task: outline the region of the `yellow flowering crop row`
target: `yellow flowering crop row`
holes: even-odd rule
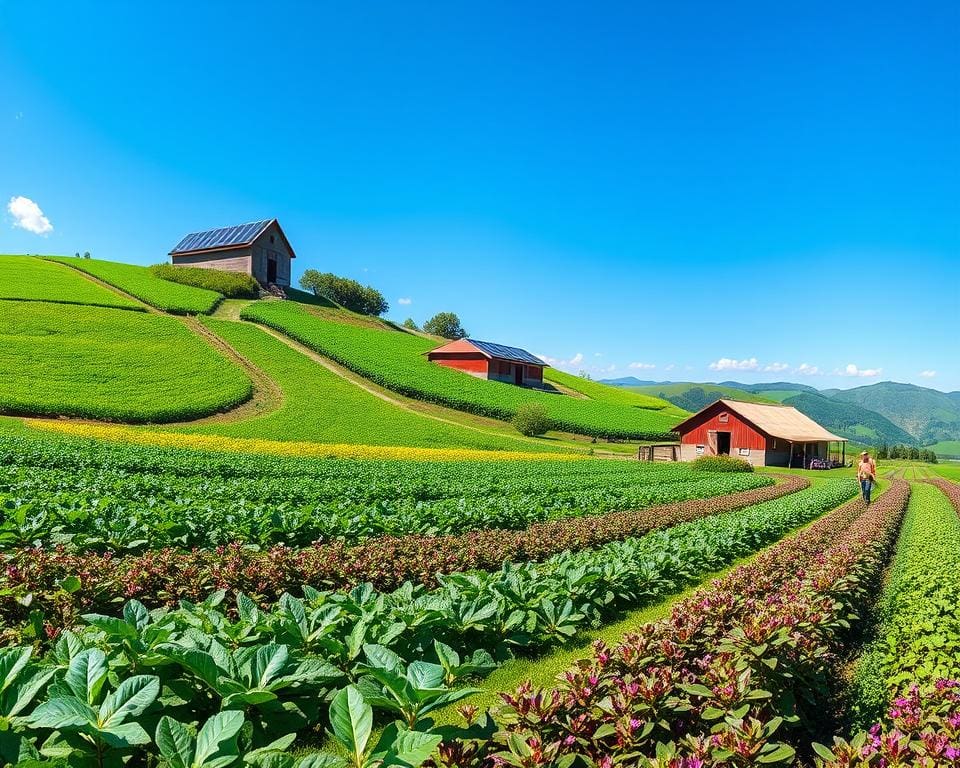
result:
[[[29,425],[39,429],[80,437],[151,446],[227,452],[235,452],[305,458],[330,458],[435,461],[559,461],[580,460],[587,457],[580,454],[520,452],[516,451],[488,451],[476,449],[453,449],[299,442],[289,442],[249,438],[235,438],[209,435],[151,431],[127,427],[67,421],[41,420],[29,420]]]

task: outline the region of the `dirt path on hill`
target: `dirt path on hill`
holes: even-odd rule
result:
[[[123,290],[70,265],[52,261],[71,270],[85,279],[143,307],[147,313],[172,318],[184,324],[187,328],[220,354],[239,365],[250,378],[253,389],[250,399],[231,409],[188,421],[169,422],[153,425],[167,427],[202,425],[209,423],[227,423],[262,416],[277,410],[283,405],[283,390],[268,375],[221,338],[201,324],[194,316],[169,313],[152,306]],[[230,304],[228,299],[223,299],[213,313],[220,312],[220,305],[226,305],[222,317],[231,319],[230,314],[234,309],[238,321],[241,307],[237,303]]]
[[[466,423],[434,414],[409,403],[376,386],[367,380],[291,338],[269,327],[255,323],[251,323],[292,349],[304,355],[330,372],[378,398],[408,412],[442,423],[470,430],[493,437],[508,438],[540,447],[544,445],[541,441],[518,434],[514,435]],[[611,453],[610,455],[619,458],[625,455]]]

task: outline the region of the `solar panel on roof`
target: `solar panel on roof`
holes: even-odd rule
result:
[[[489,342],[479,341],[471,338],[469,342],[486,353],[493,357],[508,360],[538,365],[544,365],[544,361],[541,360],[523,349]]]
[[[273,220],[265,220],[189,234],[182,238],[170,253],[172,254],[209,249],[244,245],[253,241]]]

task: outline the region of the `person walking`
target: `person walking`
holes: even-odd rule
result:
[[[876,464],[867,451],[862,452],[858,466],[858,478],[861,488],[862,497],[868,507],[870,505],[872,488],[876,482]]]

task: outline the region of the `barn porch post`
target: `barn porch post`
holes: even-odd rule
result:
[[[846,441],[842,441],[842,455],[841,464],[846,467],[845,460],[845,451]]]

